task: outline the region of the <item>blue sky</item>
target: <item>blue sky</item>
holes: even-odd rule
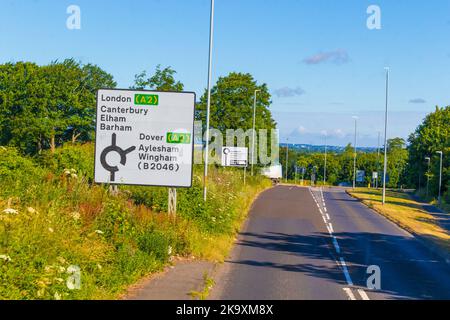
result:
[[[400,136],[406,138],[434,107],[450,104],[450,0],[385,0],[381,1],[349,0],[216,0],[215,40],[213,67],[213,80],[232,71],[249,72],[260,82],[267,83],[273,96],[271,109],[279,127],[282,141],[321,144],[326,131],[330,144],[344,145],[353,140],[353,115],[358,116],[358,145],[376,146],[378,131],[383,131],[384,93],[384,66],[391,67],[390,106],[388,137]],[[201,95],[206,85],[210,0],[150,0],[142,1],[70,0],[3,0],[0,15],[0,63],[25,60],[45,64],[53,60],[71,57],[96,64],[113,74],[120,87],[130,87],[135,74],[145,69],[152,71],[157,64],[170,65],[178,72],[177,77],[185,84],[185,88]],[[381,30],[370,30],[366,27],[367,7],[373,3],[381,8]],[[81,30],[66,29],[67,8],[72,3],[81,8]]]

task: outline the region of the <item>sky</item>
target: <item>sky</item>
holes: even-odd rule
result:
[[[213,81],[234,71],[251,73],[258,82],[267,84],[272,95],[271,111],[279,129],[281,142],[323,144],[326,136],[328,144],[345,145],[354,139],[354,116],[357,116],[357,145],[377,147],[379,131],[384,136],[385,80],[384,66],[390,67],[388,138],[397,137],[406,138],[435,107],[450,105],[450,0],[340,0],[215,0],[213,63]],[[203,94],[207,81],[210,0],[89,0],[1,0],[0,21],[0,62],[31,61],[41,64],[72,57],[85,63],[95,63],[113,75],[120,88],[131,87],[135,75],[143,70],[152,72],[156,65],[170,66],[177,71],[177,79],[184,83],[186,90]],[[81,12],[80,29],[70,29],[65,25],[69,16],[66,9],[71,5],[77,5]],[[369,5],[377,5],[381,11],[381,28],[370,30],[367,26]]]

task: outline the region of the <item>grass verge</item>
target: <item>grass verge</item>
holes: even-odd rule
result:
[[[369,207],[387,218],[409,232],[432,242],[442,249],[448,254],[450,254],[450,235],[446,230],[439,226],[437,218],[424,210],[421,204],[414,200],[406,193],[386,190],[386,202],[383,207],[381,200],[381,190],[362,188],[358,188],[354,190],[348,189],[348,193],[355,198],[360,200]]]
[[[15,149],[0,147],[0,299],[115,299],[125,292],[128,286],[143,277],[163,269],[169,262],[171,256],[196,257],[213,261],[223,261],[228,254],[229,250],[254,198],[263,190],[272,185],[270,181],[259,176],[247,177],[247,185],[243,184],[242,170],[210,167],[208,201],[204,203],[202,195],[202,167],[194,167],[193,188],[178,189],[178,204],[176,220],[166,215],[168,192],[166,188],[121,186],[117,196],[109,194],[107,186],[92,184],[93,144],[65,146],[56,150],[55,154],[46,153],[34,158],[20,155]]]

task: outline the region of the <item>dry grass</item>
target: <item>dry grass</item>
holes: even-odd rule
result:
[[[361,188],[347,191],[350,195],[360,200],[369,207],[386,217],[408,231],[412,233],[428,239],[450,252],[450,235],[447,231],[440,227],[437,218],[424,210],[421,204],[414,200],[406,193],[391,191],[386,191],[386,202],[384,207],[381,202],[381,191],[372,189]]]

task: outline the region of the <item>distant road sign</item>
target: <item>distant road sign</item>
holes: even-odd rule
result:
[[[248,148],[244,147],[222,147],[222,155],[221,160],[222,166],[247,167],[248,163]]]
[[[364,182],[365,172],[364,170],[357,170],[356,173],[356,182]]]
[[[378,172],[373,172],[372,175],[373,180],[374,179],[378,179]]]
[[[145,185],[180,187],[191,187],[192,181],[193,141],[195,93],[191,92],[164,92],[137,90],[107,89],[100,89],[97,94],[96,134],[95,145],[95,182],[99,183]]]

